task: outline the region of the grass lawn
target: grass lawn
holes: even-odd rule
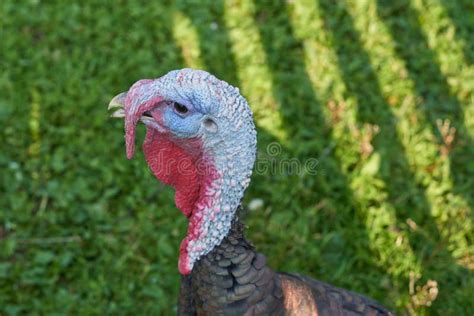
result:
[[[259,158],[277,165],[286,159],[317,160],[317,174],[271,169],[255,173],[243,205],[259,197],[264,203],[260,209],[247,212],[248,236],[277,270],[296,271],[371,296],[402,315],[472,315],[474,311],[474,5],[472,0],[393,0],[183,1],[24,1],[2,0],[0,4],[0,251],[0,315],[160,315],[175,314],[179,277],[177,269],[178,246],[186,231],[186,220],[174,206],[172,189],[159,185],[148,170],[141,152],[130,162],[125,157],[122,121],[110,119],[105,108],[111,98],[140,78],[153,78],[185,66],[203,68],[240,88],[254,110],[259,134]],[[280,143],[281,151],[277,156],[267,148]]]

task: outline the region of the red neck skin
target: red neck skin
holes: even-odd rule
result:
[[[152,128],[147,128],[146,138],[143,147],[146,160],[151,170],[157,179],[167,185],[172,186],[175,190],[175,204],[189,220],[188,232],[186,237],[182,242],[180,247],[179,268],[180,273],[184,275],[191,273],[189,262],[188,243],[192,240],[196,240],[202,236],[201,225],[203,216],[196,205],[211,205],[210,197],[205,194],[207,188],[218,178],[218,174],[210,159],[206,159],[203,154],[202,141],[199,139],[180,141],[175,139],[171,139],[170,135],[157,132]]]

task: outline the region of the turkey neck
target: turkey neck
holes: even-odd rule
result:
[[[191,274],[182,278],[179,309],[179,315],[187,315],[195,313],[199,315],[213,315],[222,313],[226,315],[252,315],[253,310],[259,314],[268,313],[275,315],[283,313],[282,294],[279,276],[267,266],[265,256],[256,252],[253,246],[244,237],[244,226],[237,217],[232,220],[231,228],[220,244],[207,254],[201,257],[196,263]],[[192,305],[195,310],[191,313],[186,309]]]

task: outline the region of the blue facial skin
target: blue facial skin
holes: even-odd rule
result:
[[[198,111],[196,111],[194,107],[190,107],[186,106],[188,109],[187,113],[180,113],[176,110],[174,102],[164,107],[162,115],[163,124],[173,131],[174,134],[179,137],[186,138],[196,136],[200,128],[204,114]]]
[[[219,111],[222,100],[215,95],[214,91],[211,91],[208,83],[204,81],[199,82],[179,81],[180,71],[171,71],[166,75],[148,84],[139,88],[145,91],[152,91],[156,93],[143,93],[148,98],[153,98],[158,92],[167,102],[161,110],[162,124],[168,128],[176,137],[185,138],[197,136],[203,121],[206,117],[210,117],[218,124],[216,116]],[[187,113],[180,113],[173,102],[175,102],[187,108]],[[205,79],[210,74],[204,74],[200,79]]]

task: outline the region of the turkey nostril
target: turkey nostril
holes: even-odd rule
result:
[[[152,116],[150,112],[148,111],[145,112],[141,115],[143,116],[152,118]]]

